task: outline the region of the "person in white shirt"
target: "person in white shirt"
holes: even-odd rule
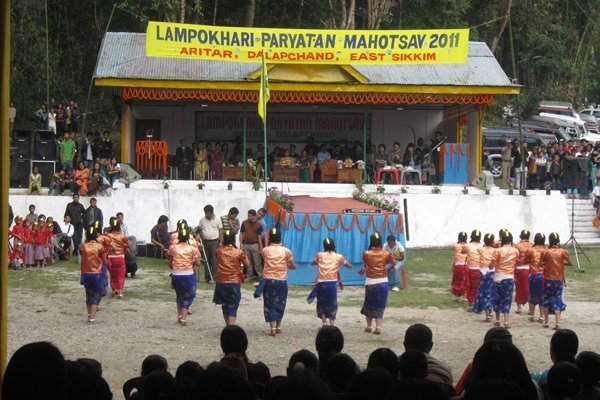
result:
[[[54,235],[54,245],[57,253],[60,260],[68,260],[70,257],[70,249],[73,235],[75,230],[73,226],[70,222],[70,215],[65,215],[62,223],[59,223],[61,234]]]
[[[207,260],[206,259],[207,265],[205,265],[205,281],[213,284],[217,268],[217,260],[216,253],[223,236],[223,227],[221,219],[215,216],[213,205],[208,204],[204,208],[205,217],[201,218],[199,222],[199,238],[203,244]]]
[[[117,220],[120,222],[120,231],[128,238],[131,243],[131,249],[133,253],[133,254],[137,254],[137,238],[134,236],[130,236],[128,231],[128,227],[124,224],[124,216],[123,212],[118,212],[116,215]]]
[[[595,206],[597,212],[596,216],[600,215],[600,178],[597,178],[596,183],[596,184],[593,190],[594,200],[594,208]]]
[[[405,251],[402,245],[396,239],[395,235],[390,235],[387,238],[387,242],[383,246],[383,250],[391,252],[395,261],[395,265],[388,265],[388,271],[389,269],[388,277],[390,284],[394,286],[390,289],[395,292],[399,292],[399,286],[402,282],[403,288],[407,287],[404,265]]]

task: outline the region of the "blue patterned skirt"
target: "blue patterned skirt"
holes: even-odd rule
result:
[[[543,283],[544,281],[543,274],[530,274],[529,279],[529,287],[530,295],[529,304],[536,305],[543,305],[544,301],[544,287]]]
[[[172,275],[172,284],[175,290],[176,294],[176,301],[179,307],[184,309],[188,309],[192,304],[196,294],[196,274],[192,275]]]
[[[107,295],[107,291],[109,284],[108,268],[107,264],[103,262],[102,265],[101,282],[102,280],[101,292],[101,296],[105,296]]]
[[[81,275],[80,284],[84,286],[86,294],[86,305],[98,305],[101,299],[102,285],[102,274],[95,274],[85,273]]]
[[[389,285],[387,281],[379,284],[369,285],[365,285],[365,297],[361,311],[362,314],[369,318],[379,319],[383,317],[387,302],[389,290]]]
[[[264,305],[264,316],[266,322],[275,322],[281,320],[284,314],[286,305],[288,292],[287,281],[267,279],[263,279],[260,281],[264,281],[263,299]]]
[[[240,283],[217,283],[215,287],[213,298],[213,303],[222,306],[222,310],[224,315],[233,317],[237,317],[237,313],[241,299],[241,287]]]
[[[548,308],[548,312],[553,315],[557,311],[563,311],[566,309],[566,305],[562,299],[562,295],[564,282],[561,280],[544,280],[544,293],[545,299],[543,305]]]
[[[338,308],[337,295],[337,282],[319,282],[316,287],[317,295],[317,302],[316,311],[319,318],[325,317],[331,320],[335,320]]]
[[[493,280],[494,275],[494,271],[489,271],[484,275],[482,275],[479,281],[476,297],[475,301],[472,306],[472,312],[479,313],[486,310],[493,310],[493,299],[497,297],[496,286]]]
[[[514,279],[510,278],[509,279],[505,279],[500,282],[495,282],[496,289],[497,295],[492,302],[493,306],[493,311],[505,314],[511,313],[510,312],[512,301],[514,286]]]

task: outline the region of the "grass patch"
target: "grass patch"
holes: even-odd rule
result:
[[[435,307],[444,309],[457,307],[449,290],[452,275],[451,266],[453,255],[451,249],[422,249],[409,251],[406,268],[408,284],[408,289],[395,293],[390,292],[388,306],[419,308]],[[80,269],[76,258],[59,262],[42,270],[31,268],[19,271],[9,270],[9,288],[34,291],[43,294],[54,294],[61,291],[78,290],[79,286],[72,285],[79,282]],[[125,288],[127,298],[151,301],[173,301],[174,294],[167,276],[168,268],[165,260],[141,257],[138,260],[138,274],[135,279],[127,281]],[[576,267],[566,267],[567,295],[572,296],[579,301],[597,301],[597,288],[600,283],[600,271],[580,253],[579,258],[585,273],[575,272]],[[361,307],[363,299],[363,289],[359,287],[348,287],[340,297],[340,305]],[[289,297],[304,300],[311,289],[307,286],[289,286]],[[588,247],[583,250],[590,260],[600,260],[600,248]],[[208,292],[214,290],[214,285],[199,282],[197,291]],[[254,282],[243,283],[243,289],[251,294],[254,290]],[[575,258],[573,253],[571,258],[575,264]],[[36,310],[37,313],[46,310]]]

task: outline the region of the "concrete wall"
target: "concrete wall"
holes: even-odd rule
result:
[[[442,194],[431,194],[431,186],[411,186],[406,194],[400,194],[400,186],[388,186],[385,194],[403,203],[406,198],[409,236],[408,247],[446,247],[455,241],[459,231],[470,231],[475,229],[496,234],[500,228],[508,228],[516,237],[521,229],[547,233],[557,231],[564,242],[570,236],[565,198],[557,193],[547,197],[543,191],[530,191],[527,196],[508,196],[505,191],[496,189],[489,195],[484,195],[482,191],[470,187],[468,195],[461,194],[461,186],[442,186]],[[265,191],[252,191],[250,182],[234,182],[232,191],[227,190],[228,182],[207,182],[207,187],[200,192],[194,182],[174,181],[168,190],[163,189],[160,181],[144,181],[134,182],[130,189],[119,188],[109,197],[98,197],[98,204],[106,219],[120,211],[125,213],[125,221],[131,233],[136,235],[139,239],[149,241],[150,231],[162,213],[170,218],[170,227],[174,230],[177,219],[184,218],[192,225],[196,225],[203,214],[202,208],[207,204],[213,204],[217,215],[225,215],[233,205],[240,210],[240,220],[245,219],[248,209],[264,207]],[[19,189],[12,189],[9,199],[15,214],[26,214],[28,205],[35,204],[38,212],[61,219],[66,205],[71,199],[66,196],[29,196]],[[295,184],[269,183],[269,187],[275,186],[291,195],[309,195],[319,197],[349,197],[355,188],[353,184]],[[82,203],[87,207],[90,198],[83,198]],[[373,191],[374,187],[367,185],[365,191]]]

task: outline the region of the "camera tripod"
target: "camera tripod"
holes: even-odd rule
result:
[[[585,253],[579,244],[574,236],[574,219],[575,215],[574,204],[575,195],[573,192],[571,195],[571,223],[570,236],[564,246],[567,249],[570,244],[574,252],[576,261],[577,267],[576,271],[581,273],[585,272],[585,269],[581,267],[579,258],[578,249],[591,265],[591,262],[589,258]]]

